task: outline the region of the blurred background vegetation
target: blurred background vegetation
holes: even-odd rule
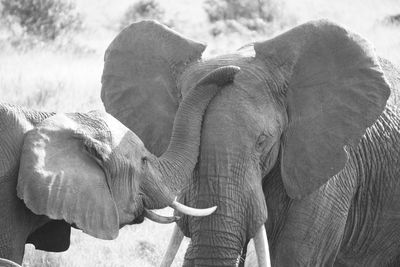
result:
[[[231,52],[250,42],[268,39],[294,26],[312,19],[327,18],[341,24],[365,37],[375,46],[378,55],[385,57],[400,66],[400,0],[284,0],[104,0],[0,0],[0,101],[23,105],[36,109],[63,112],[86,111],[93,109],[104,109],[100,100],[100,81],[103,65],[103,54],[108,45],[121,29],[133,22],[144,19],[156,19],[188,37],[209,44],[203,57],[211,57],[218,54]],[[98,240],[73,229],[70,249],[63,253],[46,253],[34,250],[32,246],[27,245],[24,266],[158,266],[169,240],[172,225],[158,225],[147,221],[140,225],[123,227],[117,240],[109,241]],[[180,266],[188,241],[186,239],[173,266]],[[250,248],[247,266],[254,266],[255,260],[253,250]],[[171,214],[172,210],[166,209],[160,213]]]

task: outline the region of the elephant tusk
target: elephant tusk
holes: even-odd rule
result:
[[[173,231],[167,250],[160,265],[160,267],[170,267],[176,255],[184,236],[182,231],[181,231],[177,225],[175,225]]]
[[[271,267],[269,249],[267,236],[266,232],[265,225],[263,224],[258,231],[253,239],[256,253],[258,261],[258,265],[261,266]]]
[[[176,201],[176,197],[175,199],[171,205],[169,206],[172,208],[184,214],[192,216],[207,216],[213,213],[217,208],[217,206],[215,206],[208,208],[202,209],[192,208],[180,203]]]
[[[144,211],[143,216],[155,222],[162,224],[167,224],[175,222],[179,220],[181,218],[178,216],[162,216],[155,213],[154,212],[147,209],[144,209]]]
[[[12,261],[8,260],[9,259],[0,258],[0,266],[3,267],[20,267],[22,266]]]

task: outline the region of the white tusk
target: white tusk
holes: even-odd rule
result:
[[[0,258],[0,266],[3,267],[20,267],[22,266],[12,261],[8,260],[9,259]]]
[[[179,220],[181,218],[178,216],[170,216],[172,217],[162,216],[157,214],[152,211],[148,210],[149,209],[144,209],[144,211],[143,216],[155,222],[162,224],[167,224],[175,222]]]
[[[262,267],[271,267],[269,249],[267,236],[266,232],[265,225],[263,224],[258,231],[253,239],[254,240],[254,244],[257,257],[259,266]]]
[[[167,250],[160,265],[160,267],[170,267],[177,253],[184,236],[182,231],[181,231],[177,225],[175,225],[173,231]]]
[[[172,208],[184,214],[194,216],[207,216],[213,213],[217,208],[217,206],[209,207],[211,208],[202,209],[192,208],[182,204],[176,201],[176,198],[170,206]]]

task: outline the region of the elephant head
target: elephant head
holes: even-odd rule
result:
[[[216,207],[204,211],[189,208],[175,201],[176,191],[185,184],[193,170],[198,156],[201,124],[204,111],[210,100],[226,83],[230,83],[239,69],[233,66],[228,66],[211,72],[200,80],[185,100],[183,100],[177,112],[170,143],[165,153],[157,157],[148,151],[139,137],[111,115],[105,112],[97,111],[86,113],[57,114],[44,120],[26,134],[21,155],[17,191],[18,196],[23,199],[27,207],[36,214],[45,215],[52,219],[62,219],[76,226],[92,236],[104,239],[115,239],[121,226],[141,222],[144,216],[154,219],[163,219],[146,209],[155,209],[170,206],[187,214],[204,217],[214,211]],[[167,222],[174,222],[176,218],[167,218]]]
[[[102,93],[106,108],[131,128],[147,137],[145,144],[158,153],[164,150],[163,144],[168,137],[177,103],[202,76],[211,71],[226,65],[236,65],[242,69],[233,83],[225,86],[230,90],[224,90],[213,99],[206,112],[202,128],[199,162],[189,183],[180,196],[185,203],[199,208],[218,204],[218,210],[210,216],[202,218],[184,216],[178,223],[184,235],[192,238],[185,256],[184,266],[234,266],[238,264],[242,250],[250,238],[257,237],[256,248],[260,261],[266,264],[269,256],[264,225],[267,220],[267,205],[262,185],[264,177],[279,174],[288,198],[298,199],[311,194],[344,168],[347,160],[346,146],[357,144],[367,128],[372,125],[384,109],[390,90],[373,50],[364,39],[331,22],[323,20],[306,23],[267,41],[254,43],[235,53],[200,61],[200,55],[205,47],[182,36],[155,22],[142,22],[134,24],[124,30],[111,45],[106,55]],[[142,105],[148,105],[152,112],[145,114],[145,118],[153,118],[163,113],[162,123],[146,124],[140,112]],[[151,79],[153,92],[143,92],[143,84]],[[109,80],[110,75],[124,77],[119,80]],[[158,131],[162,124],[164,131]]]

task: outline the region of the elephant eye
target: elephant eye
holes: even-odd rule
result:
[[[255,148],[257,152],[262,152],[266,144],[267,144],[268,138],[265,134],[261,134],[258,138],[256,142],[256,144]]]
[[[145,156],[141,158],[142,165],[147,165],[148,161],[148,158]]]

